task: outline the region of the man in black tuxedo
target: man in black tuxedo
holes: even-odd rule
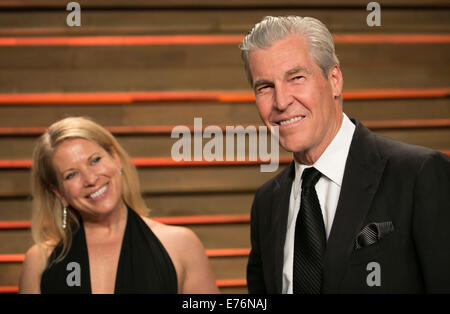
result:
[[[248,77],[255,94],[257,108],[263,122],[270,128],[278,128],[280,145],[293,153],[294,161],[274,178],[267,182],[256,192],[251,213],[251,248],[247,269],[249,293],[450,293],[450,160],[448,156],[427,148],[402,143],[373,133],[356,120],[350,119],[342,112],[342,97],[343,79],[331,34],[321,22],[313,18],[291,17],[266,17],[247,34],[240,46]]]

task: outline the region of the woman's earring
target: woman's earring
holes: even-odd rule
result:
[[[66,228],[67,220],[67,206],[63,205],[63,212],[62,227],[64,229]]]

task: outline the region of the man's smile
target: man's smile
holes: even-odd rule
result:
[[[299,115],[289,118],[285,118],[274,122],[277,126],[284,127],[290,126],[298,123],[306,117],[305,115]]]

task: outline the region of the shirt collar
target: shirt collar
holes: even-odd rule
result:
[[[343,117],[343,121],[337,134],[316,162],[312,165],[326,177],[340,187],[342,183],[348,152],[349,151],[355,128],[355,125],[350,120],[344,112]],[[300,180],[303,170],[312,166],[300,164],[294,158],[295,164],[295,184],[294,182],[295,195],[299,195],[300,184]]]

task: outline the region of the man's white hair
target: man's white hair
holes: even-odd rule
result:
[[[240,46],[242,59],[243,59],[247,77],[251,85],[253,85],[253,79],[249,66],[248,53],[253,50],[269,48],[273,43],[290,35],[297,34],[303,36],[307,41],[310,55],[316,64],[321,68],[323,76],[327,79],[329,70],[335,65],[339,65],[339,61],[335,53],[335,48],[332,36],[326,26],[320,21],[312,17],[284,16],[279,17],[267,16],[260,22],[255,25],[252,29],[244,38]]]

